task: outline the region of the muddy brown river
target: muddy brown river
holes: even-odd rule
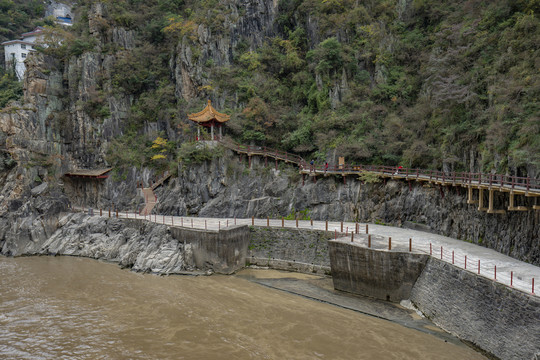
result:
[[[123,270],[116,265],[88,259],[67,257],[38,257],[6,258],[0,256],[0,358],[5,359],[452,359],[484,359],[480,354],[462,344],[447,342],[438,337],[391,322],[261,285],[240,276],[176,276],[162,277]],[[272,277],[280,276],[287,277],[287,273],[271,272]]]

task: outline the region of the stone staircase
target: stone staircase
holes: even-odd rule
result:
[[[154,190],[150,187],[151,188],[142,188],[142,194],[145,200],[145,207],[141,210],[140,215],[148,215],[150,214],[157,203],[157,198],[153,191]]]

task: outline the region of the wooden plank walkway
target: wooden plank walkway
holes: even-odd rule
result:
[[[367,173],[375,174],[384,179],[388,178],[409,181],[426,182],[441,186],[458,186],[468,188],[468,204],[478,204],[478,210],[490,213],[503,213],[507,211],[519,211],[540,210],[540,205],[536,198],[533,207],[514,206],[514,195],[522,195],[528,197],[540,197],[540,179],[505,175],[464,172],[446,172],[435,170],[413,169],[393,166],[373,165],[351,165],[347,164],[327,166],[307,163],[304,159],[297,155],[266,147],[246,145],[242,145],[229,140],[219,140],[220,144],[240,154],[244,154],[251,158],[251,156],[259,156],[273,159],[277,162],[282,161],[298,165],[300,174],[312,177],[315,181],[318,176],[341,176],[345,182],[346,176],[355,176],[359,177]],[[494,209],[493,196],[494,191],[510,193],[510,205],[505,209]],[[488,190],[488,206],[484,208],[483,199],[483,190]],[[472,189],[478,190],[478,194],[474,200]]]

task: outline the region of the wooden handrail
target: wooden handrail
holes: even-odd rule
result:
[[[229,140],[218,140],[219,143],[230,149],[239,153],[266,156],[293,163],[299,166],[301,171],[332,173],[338,174],[348,172],[352,172],[359,173],[363,171],[378,173],[383,175],[402,176],[406,179],[414,176],[415,180],[425,179],[439,181],[443,183],[453,184],[484,185],[492,187],[499,187],[515,189],[520,186],[528,191],[540,191],[540,179],[536,179],[528,177],[511,176],[500,174],[490,174],[466,172],[454,172],[448,173],[437,170],[427,170],[407,168],[399,168],[395,166],[354,164],[332,165],[325,169],[325,165],[312,165],[298,155],[279,150],[266,147],[247,145],[242,145]]]

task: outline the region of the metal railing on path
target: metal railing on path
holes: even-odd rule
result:
[[[207,218],[161,215],[141,215],[131,212],[86,209],[89,214],[97,216],[144,220],[175,227],[179,227],[210,231],[220,231],[234,226],[243,225],[262,227],[302,229],[324,231],[343,241],[349,241],[354,244],[382,251],[394,251],[420,253],[429,255],[460,268],[504,285],[540,297],[538,286],[534,281],[540,279],[540,268],[506,256],[504,261],[497,258],[505,256],[492,250],[455,239],[445,238],[455,243],[450,246],[437,240],[435,235],[430,239],[430,234],[426,234],[420,238],[410,237],[406,240],[393,238],[379,228],[374,234],[371,224],[353,222],[333,221],[319,221],[294,219],[248,218]],[[471,251],[470,246],[476,246],[484,255],[480,255],[478,251]],[[387,227],[396,231],[409,231],[406,229]],[[81,208],[74,208],[75,211],[86,211]]]

